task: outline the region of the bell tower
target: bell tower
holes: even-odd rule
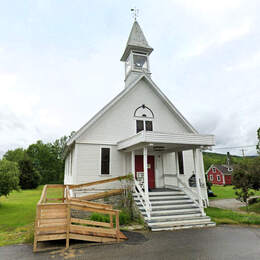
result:
[[[149,56],[153,50],[149,45],[142,31],[140,26],[136,20],[135,20],[132,27],[126,46],[125,50],[121,58],[121,61],[125,62],[125,87],[128,87],[137,77],[143,73],[150,76]]]

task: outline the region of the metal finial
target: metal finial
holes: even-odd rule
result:
[[[132,15],[132,16],[136,22],[138,15],[139,17],[139,9],[137,9],[136,7],[131,9]]]

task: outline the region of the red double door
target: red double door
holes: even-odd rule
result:
[[[148,172],[148,188],[151,189],[155,188],[155,173],[154,156],[148,156],[147,160]],[[136,155],[135,158],[135,173],[138,172],[144,172],[143,161],[143,155]]]

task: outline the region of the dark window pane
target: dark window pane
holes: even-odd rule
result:
[[[179,171],[180,174],[184,174],[184,170],[183,159],[183,153],[182,152],[178,152],[178,157]]]
[[[146,131],[153,131],[153,128],[152,121],[145,121],[146,129]]]
[[[136,131],[137,133],[144,130],[144,124],[143,120],[137,120],[136,123]]]
[[[110,148],[102,148],[101,151],[101,174],[109,174],[110,172],[109,173],[110,159]]]

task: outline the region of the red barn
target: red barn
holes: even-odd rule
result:
[[[231,175],[233,170],[233,166],[229,165],[211,165],[211,166],[206,173],[208,181],[212,183],[212,184],[221,185],[230,185],[232,184]]]

